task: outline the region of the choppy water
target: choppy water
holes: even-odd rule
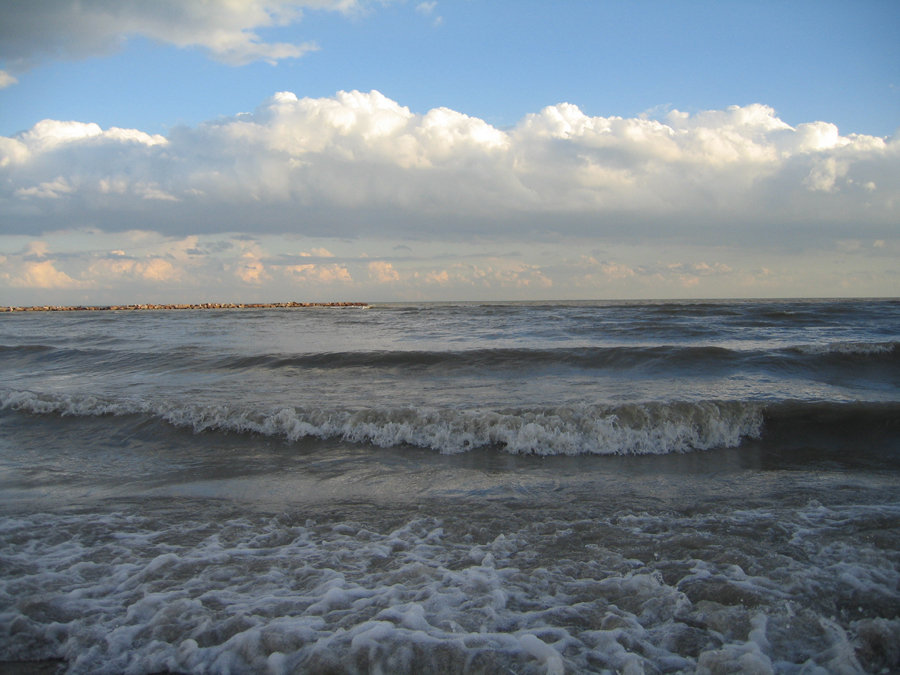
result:
[[[695,303],[411,304],[335,309],[33,313],[0,317],[0,660],[61,659],[68,672],[618,672],[889,672],[900,668],[900,301],[742,301]]]

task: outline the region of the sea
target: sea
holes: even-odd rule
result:
[[[15,312],[0,315],[0,673],[157,673],[890,673],[900,669],[900,299],[647,302],[407,303],[277,309]]]

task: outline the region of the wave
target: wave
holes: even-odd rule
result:
[[[56,351],[57,348],[48,345],[34,344],[28,344],[24,345],[17,345],[13,346],[7,345],[0,345],[0,358],[19,357],[26,357]]]
[[[88,395],[34,393],[30,391],[0,391],[0,409],[43,415],[70,416],[145,415],[197,433],[212,432],[253,433],[294,442],[309,438],[344,441],[381,447],[414,446],[451,454],[492,447],[514,454],[561,455],[655,455],[740,446],[745,441],[761,438],[767,427],[785,435],[801,428],[829,435],[838,430],[845,434],[900,432],[900,403],[812,403],[791,401],[769,404],[752,401],[653,402],[609,406],[591,405],[526,408],[482,411],[409,407],[344,409],[282,407],[265,410],[235,406],[114,399]]]
[[[734,349],[717,346],[664,345],[639,345],[610,347],[502,348],[451,351],[401,350],[324,352],[299,354],[214,355],[190,347],[158,352],[133,352],[117,350],[56,348],[45,345],[0,346],[0,358],[19,361],[24,364],[57,363],[77,367],[81,363],[113,369],[128,368],[188,369],[229,371],[299,369],[337,370],[342,369],[476,369],[569,368],[591,370],[666,369],[707,371],[726,369],[763,368],[775,371],[787,371],[799,368],[814,370],[824,367],[853,367],[864,363],[896,368],[900,363],[900,343],[894,341],[872,342],[847,341],[821,344],[800,344],[768,350]]]
[[[372,351],[332,352],[297,355],[263,355],[226,357],[217,361],[215,367],[223,369],[280,368],[310,368],[331,369],[354,368],[486,368],[509,369],[555,367],[566,367],[586,369],[627,369],[649,367],[706,367],[740,367],[748,365],[768,365],[774,368],[789,366],[792,361],[814,368],[820,365],[840,365],[849,360],[896,365],[900,354],[897,342],[836,342],[827,344],[796,345],[772,350],[738,350],[715,346],[649,345],[606,347],[567,347],[551,349],[503,348],[451,351]]]
[[[876,342],[867,342],[846,341],[818,344],[800,345],[789,349],[801,354],[818,355],[827,355],[831,354],[842,355],[873,356],[878,355],[895,355],[899,353],[898,347],[899,343],[894,341]]]
[[[202,368],[208,367],[209,357],[204,357],[201,350],[191,347],[157,351],[139,351],[91,347],[86,348],[72,347],[59,347],[42,344],[16,345],[14,346],[0,345],[0,359],[7,364],[21,368],[54,367],[85,371],[92,369],[102,369],[108,371],[136,370],[144,368],[167,370],[179,369]],[[105,342],[115,341],[104,337]]]
[[[287,356],[271,355],[225,358],[218,362],[217,366],[224,369],[242,369],[260,367],[272,369],[289,368],[310,368],[331,369],[354,368],[512,368],[566,365],[581,367],[594,367],[611,366],[626,356],[627,350],[594,348],[537,349],[500,348],[456,351],[376,351],[334,352]]]
[[[267,411],[223,405],[183,404],[112,399],[89,395],[41,394],[28,391],[0,392],[0,408],[35,414],[67,416],[144,415],[161,419],[175,426],[199,432],[219,431],[253,433],[296,441],[306,438],[335,439],[384,447],[404,445],[433,449],[447,454],[487,447],[498,447],[512,453],[552,455],[605,454],[660,454],[736,446],[745,437],[758,437],[762,423],[762,407],[757,404],[725,401],[628,404],[616,406],[574,406],[486,411],[405,408],[321,409],[283,407]]]
[[[294,442],[309,438],[344,441],[381,447],[414,446],[451,454],[492,447],[514,454],[561,455],[654,455],[733,447],[762,438],[795,439],[802,445],[814,436],[829,439],[841,437],[877,441],[900,435],[900,402],[860,402],[848,403],[785,401],[770,403],[751,401],[650,402],[615,405],[592,405],[522,408],[484,411],[406,407],[342,409],[279,407],[264,410],[252,407],[115,399],[83,394],[41,394],[29,391],[0,391],[0,409],[33,414],[86,417],[138,415],[154,418],[196,433],[221,432],[258,434]]]

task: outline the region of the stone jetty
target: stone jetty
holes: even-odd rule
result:
[[[97,306],[38,306],[20,307],[14,306],[0,307],[0,312],[36,312],[59,311],[65,312],[78,311],[128,311],[151,310],[199,310],[222,309],[263,309],[284,308],[345,307],[368,308],[370,304],[363,302],[299,302],[289,301],[272,303],[210,303],[188,304],[140,304]]]

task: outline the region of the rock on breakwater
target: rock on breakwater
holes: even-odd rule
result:
[[[58,311],[66,312],[77,311],[128,311],[151,310],[197,310],[220,309],[256,309],[289,308],[334,307],[345,307],[368,308],[370,304],[363,302],[303,302],[290,301],[270,303],[201,303],[179,304],[137,304],[98,306],[92,305],[57,306],[34,306],[22,307],[14,306],[0,307],[0,312],[35,312]]]

